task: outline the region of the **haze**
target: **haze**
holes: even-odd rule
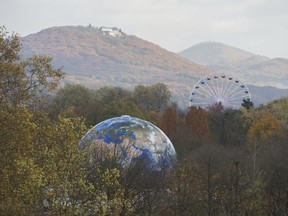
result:
[[[1,4],[0,11],[0,25],[4,25],[10,31],[18,32],[22,36],[38,32],[43,29],[55,26],[77,25],[108,26],[121,28],[125,33],[135,35],[141,38],[152,42],[170,51],[178,52],[190,47],[195,44],[205,41],[215,41],[220,42],[258,54],[274,58],[279,57],[288,58],[288,14],[287,12],[288,4],[287,0],[211,0],[115,0],[111,1],[87,0],[0,0]]]

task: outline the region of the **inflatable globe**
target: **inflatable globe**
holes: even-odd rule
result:
[[[128,165],[140,163],[146,168],[154,170],[160,170],[173,167],[176,162],[176,152],[170,140],[158,127],[147,121],[134,117],[126,116],[122,116],[109,119],[101,122],[88,131],[86,135],[81,140],[79,146],[79,150],[88,150],[93,159],[103,161],[114,161],[124,167],[130,167]]]

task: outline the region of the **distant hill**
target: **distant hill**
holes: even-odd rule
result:
[[[224,63],[233,65],[233,64],[249,59],[256,56],[255,54],[246,51],[230,46],[217,42],[204,42],[195,45],[178,53],[179,55],[187,58],[200,64],[205,65],[215,65],[224,64]],[[257,56],[257,58],[254,58],[253,61],[254,62],[266,60],[268,59],[267,57]]]
[[[226,45],[222,43],[212,42],[205,42],[203,43],[197,44],[189,48],[178,53],[179,55],[187,58],[193,61],[201,64],[215,71],[223,72],[232,74],[242,79],[245,83],[260,86],[269,86],[288,89],[288,81],[287,77],[288,73],[288,59],[270,59],[267,57],[254,54],[231,46]]]
[[[260,105],[269,103],[269,102],[283,98],[288,98],[288,89],[279,89],[274,87],[268,86],[261,87],[252,85],[248,85],[249,90],[252,96],[255,107],[257,107]]]
[[[150,42],[141,39],[135,36],[125,34],[122,30],[115,28],[97,28],[90,26],[86,27],[80,26],[67,26],[63,27],[53,27],[31,35],[22,38],[23,48],[21,52],[24,58],[36,54],[45,54],[53,57],[53,64],[58,67],[63,65],[66,73],[65,83],[79,83],[92,88],[98,88],[104,86],[119,86],[125,88],[130,88],[138,84],[150,84],[160,82],[167,84],[172,89],[178,89],[175,92],[175,97],[182,97],[182,92],[192,87],[195,80],[202,76],[212,71],[176,54],[168,51]],[[117,35],[109,34],[113,31],[118,32]]]

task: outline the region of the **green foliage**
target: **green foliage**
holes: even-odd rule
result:
[[[268,112],[272,114],[279,120],[280,120],[282,125],[284,126],[287,131],[288,127],[288,111],[287,113],[288,105],[288,98],[284,98],[279,100],[278,100],[268,104],[260,108],[262,110]]]
[[[246,135],[247,132],[245,126],[244,128],[244,123],[243,114],[241,111],[237,110],[227,109],[229,110],[226,110],[222,118],[222,123],[221,127],[222,130],[220,142],[224,145],[236,147],[242,146],[245,144],[246,138],[245,139]]]
[[[265,215],[266,208],[267,204],[267,199],[265,196],[264,190],[265,184],[263,177],[260,175],[258,175],[256,179],[251,180],[251,182],[249,186],[244,192],[243,194],[248,197],[248,198],[244,205],[245,205],[245,207],[247,214],[252,215],[256,215],[254,216],[261,215]]]
[[[14,109],[9,105],[5,106],[1,104],[0,115],[0,170],[1,176],[0,181],[1,185],[0,190],[0,206],[1,212],[5,212],[8,214],[11,210],[15,215],[19,211],[26,211],[27,207],[31,207],[35,204],[39,203],[39,198],[40,194],[39,189],[43,184],[43,175],[44,177],[43,169],[37,165],[33,159],[34,155],[32,142],[37,131],[37,125],[32,120],[32,116],[27,109],[22,106],[18,106]]]
[[[81,154],[79,154],[77,149],[79,140],[86,131],[86,128],[80,119],[69,119],[61,117],[56,122],[49,120],[46,116],[41,113],[34,113],[30,112],[23,106],[12,107],[8,105],[5,107],[1,106],[0,119],[1,124],[0,126],[1,130],[0,149],[1,185],[0,190],[1,194],[0,201],[0,206],[1,212],[11,213],[13,209],[14,214],[42,211],[42,205],[44,188],[48,186],[53,188],[57,193],[57,199],[63,195],[57,189],[66,191],[71,196],[77,197],[73,188],[73,192],[68,189],[86,180],[82,179],[85,175]]]
[[[150,117],[153,113],[158,113],[164,110],[170,102],[171,94],[168,89],[164,84],[157,84],[145,87],[143,86],[137,86],[134,91],[131,91],[120,88],[111,88],[105,87],[94,91],[79,85],[67,85],[63,88],[59,90],[53,100],[53,102],[50,106],[50,115],[54,117],[62,113],[69,116],[77,116],[85,118],[88,126],[94,125],[99,122],[109,118],[124,115],[129,115],[145,119]]]
[[[251,109],[253,109],[254,105],[253,101],[249,99],[243,99],[243,103],[241,105],[248,110]]]
[[[57,87],[59,81],[63,76],[61,69],[54,69],[51,65],[52,58],[45,56],[34,56],[26,60],[21,60],[19,54],[21,47],[19,36],[15,34],[10,35],[3,26],[0,29],[0,80],[1,83],[0,88],[0,103],[8,103],[14,105],[14,106],[20,103],[27,105],[35,105],[35,102],[39,100],[39,95],[53,90]]]
[[[84,106],[90,103],[91,103],[93,96],[93,92],[92,90],[80,85],[73,85],[69,84],[67,85],[66,85],[56,93],[56,95],[54,99],[55,106],[59,107],[60,111],[61,113],[70,107],[73,107]]]
[[[141,108],[146,110],[149,111],[160,112],[167,108],[170,102],[171,98],[171,93],[165,85],[160,83],[158,83],[150,86],[146,86],[140,85],[136,86],[134,90],[134,95],[136,102]]]

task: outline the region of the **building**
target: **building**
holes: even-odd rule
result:
[[[99,30],[105,35],[109,35],[115,37],[122,37],[123,35],[121,29],[119,29],[115,27],[100,27]]]

